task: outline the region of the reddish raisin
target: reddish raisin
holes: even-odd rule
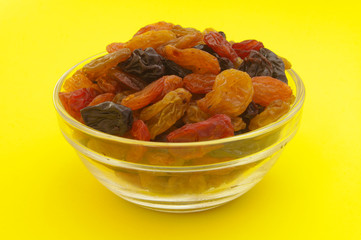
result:
[[[196,123],[191,124],[187,124],[180,128],[172,132],[166,137],[169,142],[190,142],[203,141],[223,138],[233,136],[234,134],[234,129],[230,118],[226,115],[222,114],[218,114],[204,121]]]
[[[243,59],[249,56],[251,50],[255,50],[258,51],[262,48],[264,47],[263,43],[256,40],[246,40],[239,43],[234,43],[232,46],[233,50],[234,49],[238,56],[242,58]]]
[[[145,123],[141,120],[138,120],[134,121],[132,126],[131,133],[134,138],[138,140],[149,141],[150,141],[150,134],[148,128]]]
[[[204,40],[206,44],[212,48],[219,56],[228,58],[229,59],[233,62],[237,60],[237,55],[234,49],[233,49],[231,45],[220,33],[216,32],[210,32],[204,36]]]

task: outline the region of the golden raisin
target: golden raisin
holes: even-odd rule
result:
[[[229,69],[225,70],[217,76],[211,92],[207,93],[205,97],[197,101],[199,108],[205,112],[211,115],[220,114],[225,114],[231,117],[236,117],[243,113],[246,109],[249,104],[252,100],[253,94],[253,90],[252,81],[249,75],[245,72],[240,71],[235,69]]]
[[[206,74],[204,73],[218,74],[220,71],[220,67],[217,58],[210,54],[204,51],[195,48],[179,49],[170,45],[164,46],[164,53],[166,58],[173,61],[177,64],[185,68],[190,70],[195,73]]]
[[[274,101],[267,106],[264,111],[257,115],[250,121],[249,128],[250,130],[254,130],[265,126],[276,121],[289,111],[290,107],[290,104],[279,99]]]

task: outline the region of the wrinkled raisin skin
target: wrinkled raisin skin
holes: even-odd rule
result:
[[[217,32],[210,32],[204,36],[204,40],[206,44],[212,48],[216,53],[222,57],[225,57],[229,59],[233,62],[237,59],[237,55],[231,44],[219,33]]]
[[[279,99],[278,99],[269,104],[261,113],[257,115],[250,121],[249,128],[251,131],[265,126],[274,122],[281,118],[282,116],[288,112],[290,108],[290,104]]]
[[[191,72],[185,69],[173,62],[165,58],[160,55],[152,48],[148,48],[144,50],[140,49],[134,50],[130,58],[123,62],[124,63],[119,64],[119,68],[126,73],[134,75],[149,83],[165,75],[177,75],[183,77]]]
[[[259,51],[261,48],[265,48],[264,47],[263,43],[256,40],[246,40],[239,43],[234,43],[232,46],[233,50],[234,49],[238,56],[244,59],[250,55],[251,50]]]
[[[267,106],[272,102],[275,100],[280,99],[284,101],[288,101],[291,97],[292,95],[292,91],[290,87],[285,83],[278,79],[267,76],[258,76],[260,77],[256,77],[252,78],[252,82],[254,90],[253,101],[263,106]]]
[[[199,108],[203,111],[211,115],[218,114],[225,114],[231,117],[236,117],[243,113],[249,104],[252,100],[253,93],[253,89],[252,82],[250,77],[247,73],[234,69],[228,69],[217,75],[211,92],[207,93],[205,97],[197,101]]]
[[[133,117],[131,109],[113,102],[107,101],[94,106],[90,106],[82,109],[81,112],[82,117],[86,125],[97,130],[110,134],[115,135],[121,136],[131,128],[133,121]]]
[[[173,75],[168,75],[170,76],[165,76],[153,82],[146,87],[142,90],[128,96],[122,100],[122,105],[126,106],[134,110],[140,109],[150,104],[158,101],[164,97],[167,93],[178,88],[182,87],[182,80],[180,77]]]
[[[131,133],[134,138],[138,140],[149,141],[150,141],[150,134],[148,128],[145,123],[141,120],[138,120],[134,121],[132,126]]]
[[[192,93],[199,94],[205,94],[211,91],[215,80],[216,79],[216,75],[212,74],[199,74],[193,73],[188,75],[183,79],[183,81],[184,87]]]
[[[170,133],[167,137],[168,142],[194,142],[211,140],[229,137],[234,135],[234,129],[230,118],[226,115],[222,114],[218,114],[204,121],[196,123],[191,124],[187,124],[180,128]]]
[[[186,90],[182,88],[177,89],[166,94],[163,99],[156,103],[148,107],[143,109],[140,115],[140,119],[146,122],[146,123],[149,128],[151,139],[153,139],[158,135],[164,132],[176,123],[183,115],[187,108],[192,95]]]
[[[194,73],[198,73],[203,74],[208,73],[217,74],[221,71],[217,58],[206,52],[198,49],[193,48],[183,49],[178,49],[171,45],[167,45],[164,49],[165,55],[166,58],[173,61],[177,64],[185,68],[190,70]]]
[[[234,63],[233,65],[232,61],[227,58],[223,57],[221,57],[215,52],[207,45],[203,44],[199,44],[195,46],[194,47],[194,48],[205,51],[216,57],[219,63],[222,72],[223,71],[227,69],[234,68]]]
[[[81,88],[83,89],[79,89],[72,92],[61,92],[59,93],[59,97],[64,107],[69,114],[77,120],[82,122],[82,119],[80,114],[80,110],[88,106],[88,105],[99,93],[98,91],[92,88]]]
[[[273,72],[273,68],[271,63],[269,62],[267,58],[263,56],[260,52],[253,50],[251,50],[249,56],[245,58],[241,65],[240,64],[239,70],[246,72],[251,76],[249,77],[262,76],[272,76]]]
[[[285,66],[283,62],[275,53],[270,50],[266,48],[261,48],[260,51],[260,53],[268,59],[268,60],[272,65],[273,69],[273,73],[271,76],[284,82],[287,84],[288,82],[287,78],[285,74]]]
[[[86,64],[83,68],[83,72],[89,79],[93,81],[94,80],[105,73],[106,71],[129,58],[131,54],[131,52],[128,48],[124,48],[115,52],[107,54],[101,57],[97,58]]]

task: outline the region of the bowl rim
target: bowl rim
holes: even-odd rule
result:
[[[296,87],[296,98],[290,110],[281,118],[275,122],[264,127],[242,134],[230,137],[219,139],[206,141],[173,143],[174,142],[157,142],[136,140],[108,134],[99,131],[89,127],[74,119],[65,109],[62,105],[59,97],[59,93],[64,82],[70,73],[80,65],[90,60],[103,55],[107,52],[101,52],[85,59],[73,66],[60,77],[55,86],[53,93],[53,100],[54,106],[57,112],[66,123],[85,133],[94,137],[126,144],[140,145],[148,147],[194,147],[207,146],[219,144],[224,144],[242,140],[246,140],[266,134],[286,123],[301,109],[305,99],[305,87],[303,82],[297,73],[292,69],[285,70],[291,75]]]

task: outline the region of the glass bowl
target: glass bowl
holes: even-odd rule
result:
[[[289,112],[277,121],[264,127],[244,134],[222,139],[209,141],[186,143],[149,142],[129,139],[111,135],[95,130],[77,121],[66,112],[60,101],[58,94],[62,89],[63,81],[89,61],[105,54],[100,53],[77,64],[67,71],[58,81],[54,90],[53,99],[56,110],[61,131],[67,141],[73,146],[81,160],[93,175],[107,188],[124,199],[144,207],[159,211],[172,212],[192,212],[210,209],[230,201],[244,194],[262,179],[279,157],[284,147],[294,136],[299,126],[305,94],[304,84],[295,71],[291,69],[286,71],[287,78],[296,98]]]

